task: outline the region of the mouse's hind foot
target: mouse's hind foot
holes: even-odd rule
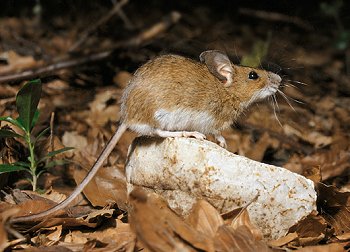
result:
[[[166,138],[167,137],[193,137],[197,139],[202,140],[206,139],[206,136],[203,134],[199,132],[195,131],[169,131],[157,129],[154,132],[154,134],[160,137]]]

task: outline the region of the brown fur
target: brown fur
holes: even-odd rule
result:
[[[128,125],[137,124],[146,124],[158,129],[159,125],[153,116],[158,109],[165,109],[169,111],[173,111],[180,108],[189,108],[196,111],[206,111],[215,118],[216,126],[208,131],[214,133],[228,126],[240,115],[244,108],[243,104],[249,101],[254,92],[269,84],[269,74],[267,71],[232,65],[234,71],[232,84],[229,88],[224,87],[224,83],[209,72],[208,67],[204,64],[181,56],[173,55],[164,55],[149,61],[136,71],[123,96],[122,103],[122,122]],[[252,80],[248,79],[249,72],[253,70],[256,71],[260,77],[256,80]]]

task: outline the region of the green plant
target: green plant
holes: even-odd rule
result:
[[[253,47],[251,53],[246,55],[242,57],[240,64],[244,66],[247,66],[257,68],[261,65],[261,63],[266,56],[268,52],[268,49],[270,44],[271,32],[269,32],[266,41],[258,40],[253,44]]]
[[[18,171],[27,171],[31,176],[30,180],[32,185],[33,191],[37,191],[37,181],[40,175],[50,167],[62,162],[62,160],[57,160],[49,161],[49,159],[60,153],[64,152],[73,148],[67,147],[47,153],[44,157],[37,157],[35,154],[35,149],[39,139],[40,139],[48,132],[49,128],[47,128],[40,132],[37,136],[33,136],[32,131],[38,120],[39,116],[39,111],[37,108],[41,97],[42,85],[40,80],[34,80],[26,83],[18,92],[16,98],[16,106],[19,116],[15,119],[9,116],[5,117],[0,117],[0,121],[6,121],[19,129],[22,133],[17,133],[9,129],[0,129],[0,138],[19,138],[23,139],[29,151],[29,155],[26,160],[8,164],[0,164],[0,173],[4,173]]]

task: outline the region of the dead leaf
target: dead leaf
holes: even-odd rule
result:
[[[289,232],[296,232],[298,235],[298,239],[297,244],[300,245],[314,245],[316,244],[323,239],[328,235],[327,224],[327,223],[323,217],[321,216],[316,215],[316,213],[313,213],[292,227],[290,228]]]
[[[248,151],[250,152],[247,152],[246,157],[250,158],[257,161],[261,162],[264,156],[267,149],[270,145],[270,139],[271,139],[268,133],[266,131],[253,146],[255,146]]]
[[[109,121],[116,122],[119,118],[119,105],[115,104],[110,104],[110,101],[116,101],[121,95],[121,91],[122,90],[110,87],[109,88],[101,90],[96,94],[94,99],[89,105],[90,110],[89,115],[86,119],[86,122],[92,127],[101,128]]]
[[[302,165],[308,167],[315,167],[320,166],[322,179],[324,181],[330,178],[340,175],[345,171],[350,168],[350,152],[342,150],[338,151],[329,150],[325,151],[319,151],[312,155],[304,157],[301,161]]]
[[[268,252],[272,251],[267,244],[262,241],[256,241],[252,234],[246,226],[241,226],[234,230],[232,227],[226,226],[224,225],[219,228],[217,233],[214,239],[215,243],[215,247],[216,251],[226,251],[249,252],[254,252],[258,251],[264,252]]]
[[[93,206],[104,206],[112,202],[116,202],[119,208],[126,210],[127,195],[126,182],[125,175],[120,172],[117,168],[113,167],[105,167],[100,169],[97,174],[85,188],[83,192]],[[74,174],[74,178],[77,184],[80,184],[84,177],[86,176],[87,172],[83,170],[75,170]]]
[[[285,124],[283,127],[284,132],[287,136],[291,136],[294,135],[298,137],[304,141],[308,142],[311,144],[313,144],[316,149],[321,148],[322,148],[331,144],[333,140],[334,139],[330,136],[326,136],[318,132],[314,131],[308,131],[305,129],[302,131],[291,126],[292,125]]]
[[[331,243],[333,244],[315,246],[310,246],[306,247],[296,250],[296,252],[344,252],[346,251],[344,247],[345,245],[346,244]]]
[[[225,225],[223,219],[215,208],[206,201],[204,200],[198,200],[194,205],[188,217],[187,218],[187,222],[198,231],[202,232],[210,237],[214,237],[218,229],[221,225]]]
[[[113,81],[113,82],[117,84],[121,89],[124,89],[127,85],[132,77],[132,74],[126,71],[120,71],[114,76]]]
[[[62,226],[60,225],[56,226],[55,226],[47,228],[42,228],[40,234],[36,236],[31,239],[31,242],[38,246],[51,246],[55,244],[60,240],[62,233]]]
[[[335,235],[341,235],[350,232],[350,208],[349,210],[350,202],[350,192],[340,192],[336,187],[332,186],[328,186],[324,184],[320,183],[317,185],[318,195],[318,206],[320,207],[322,215],[327,221],[335,230]]]
[[[246,208],[244,208],[235,219],[234,218],[231,224],[231,227],[235,230],[242,226],[245,226],[251,233],[256,240],[261,240],[263,237],[263,235],[260,229],[254,225],[252,224],[250,219],[249,214]]]
[[[117,219],[115,220],[110,220],[107,226],[102,227],[98,229],[93,232],[82,232],[79,230],[75,230],[66,235],[63,239],[65,243],[71,243],[71,245],[84,244],[91,240],[95,240],[100,242],[106,244],[105,249],[109,248],[113,248],[113,251],[133,251],[136,242],[136,238],[130,227],[129,223],[124,223]],[[65,246],[70,247],[69,244]]]
[[[7,60],[8,64],[9,65],[1,66],[0,64],[0,74],[3,74],[9,72],[18,71],[38,65],[37,63],[32,56],[22,56],[18,55],[15,51],[9,51],[1,54],[0,57]]]
[[[268,242],[268,245],[274,247],[281,247],[297,239],[298,238],[298,234],[295,232],[291,233],[289,233],[285,236],[280,238],[281,239],[273,240]]]
[[[152,251],[173,251],[177,248],[185,248],[189,251],[194,251],[195,248],[207,251],[214,251],[214,245],[212,240],[207,236],[196,230],[185,222],[171,210],[168,207],[164,201],[154,194],[147,195],[142,189],[134,189],[130,195],[130,202],[132,207],[129,213],[130,215],[130,224],[137,237],[145,247]]]
[[[87,147],[88,143],[86,137],[78,134],[76,131],[68,132],[70,131],[65,131],[64,135],[62,137],[62,142],[64,146],[74,147],[75,149],[79,150],[83,150]]]
[[[313,167],[309,169],[304,170],[302,175],[311,180],[316,184],[322,181],[321,170],[320,166],[316,167]]]
[[[340,241],[349,241],[350,239],[350,232],[346,233],[345,233],[341,235],[337,235],[336,238]]]

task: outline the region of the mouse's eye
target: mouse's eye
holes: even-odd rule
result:
[[[249,78],[250,79],[255,80],[259,78],[259,76],[255,71],[251,71],[248,76]]]

